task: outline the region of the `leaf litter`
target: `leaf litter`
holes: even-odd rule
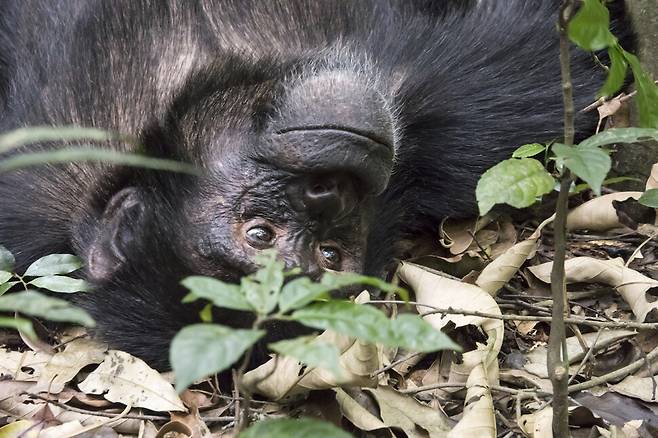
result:
[[[408,246],[407,261],[400,265],[396,277],[414,292],[410,305],[388,303],[393,315],[420,314],[437,330],[442,330],[463,347],[463,352],[420,353],[365,343],[328,330],[308,342],[334,346],[338,362],[330,369],[307,366],[293,358],[273,355],[271,360],[246,374],[244,384],[256,394],[252,417],[259,419],[312,415],[334,422],[356,436],[452,437],[469,436],[550,436],[550,385],[546,368],[546,351],[552,303],[547,284],[550,279],[552,237],[550,219],[541,224],[491,214],[476,221],[444,221],[434,241]],[[571,210],[568,221],[570,237],[566,264],[570,313],[567,322],[580,328],[567,339],[572,387],[570,421],[577,436],[649,436],[658,430],[658,366],[646,358],[658,348],[657,326],[639,323],[655,323],[658,312],[658,245],[651,235],[655,222],[629,229],[620,218],[614,201],[639,198],[640,192],[614,192],[593,199]],[[173,388],[170,375],[161,375],[140,360],[91,340],[82,330],[59,335],[50,351],[32,351],[15,338],[8,337],[0,353],[0,404],[6,423],[0,427],[0,437],[38,432],[40,437],[67,436],[88,431],[99,437],[132,436],[230,436],[236,400],[212,378],[200,382],[179,396]],[[658,165],[654,165],[646,188],[658,187]],[[378,299],[362,294],[358,302]]]

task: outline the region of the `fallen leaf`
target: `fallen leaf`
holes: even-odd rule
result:
[[[37,381],[40,377],[44,368],[50,359],[50,355],[42,352],[26,351],[25,352],[13,351],[3,348],[0,351],[0,376],[3,378],[11,378],[18,381]]]
[[[371,431],[381,429],[386,429],[387,425],[374,415],[362,406],[348,394],[343,390],[339,388],[334,388],[336,395],[336,399],[340,407],[342,414],[353,424],[359,429],[363,431]]]
[[[521,416],[519,425],[524,432],[531,438],[553,438],[552,427],[552,418],[553,412],[552,407],[548,406],[531,414],[523,415]]]
[[[526,240],[516,244],[486,266],[475,282],[478,286],[493,296],[515,275],[528,258],[532,256],[536,251],[541,231],[547,224],[553,221],[554,217],[553,215],[539,225],[535,232]]]
[[[632,269],[625,267],[622,259],[600,260],[588,257],[577,257],[565,261],[565,274],[567,283],[598,283],[613,286],[622,297],[630,306],[638,321],[644,322],[648,314],[658,307],[658,301],[650,303],[647,299],[647,291],[658,286],[658,281],[650,278]],[[538,279],[546,283],[550,283],[550,275],[552,268],[552,262],[542,264],[528,268]]]
[[[658,401],[658,377],[654,376],[648,377],[639,377],[631,375],[625,378],[620,382],[611,386],[611,389],[616,392],[624,395],[640,399],[646,402],[655,403]]]
[[[597,197],[582,204],[569,212],[567,216],[567,230],[573,230],[586,229],[592,231],[603,231],[624,226],[619,220],[616,210],[613,205],[613,201],[622,201],[630,198],[637,199],[642,195],[642,192],[618,192]]]
[[[66,383],[70,381],[79,373],[81,369],[88,365],[101,363],[105,358],[106,346],[89,339],[82,338],[70,341],[65,347],[63,351],[52,356],[44,368],[38,381],[32,391],[37,392],[45,391],[55,394],[60,393],[64,388]]]
[[[447,438],[477,437],[480,438],[490,437],[492,438],[496,437],[496,424],[493,403],[484,367],[480,364],[472,370],[467,382],[467,391],[465,401],[465,405],[462,418],[448,434]]]
[[[376,400],[380,409],[380,414],[384,423],[388,426],[398,428],[404,431],[409,438],[425,438],[428,433],[430,438],[435,438],[446,437],[452,426],[452,422],[441,410],[432,408],[422,404],[414,399],[412,396],[401,394],[389,387],[383,386],[374,389],[366,389]]]
[[[654,189],[658,188],[658,163],[654,163],[651,169],[651,171],[649,177],[647,180],[645,188],[647,190]]]
[[[108,400],[126,405],[145,408],[158,412],[177,411],[186,411],[185,407],[171,384],[163,379],[158,372],[149,367],[145,362],[127,353],[115,350],[110,350],[99,367],[95,370],[82,382],[77,386],[84,392],[90,394],[101,394]]]
[[[435,308],[474,311],[491,314],[501,315],[500,309],[492,296],[479,287],[443,277],[415,264],[404,262],[397,273],[403,281],[410,285],[415,292],[417,302],[424,304],[417,306],[419,313],[423,314]],[[503,320],[497,319],[466,315],[455,313],[448,314],[432,313],[422,317],[436,328],[441,329],[451,322],[457,327],[472,325],[480,327],[487,337],[486,345],[478,343],[476,350],[464,354],[464,358],[473,357],[473,361],[467,360],[472,364],[483,363],[486,369],[490,371],[493,364],[497,364],[497,357],[503,341]],[[496,379],[494,373],[488,372],[488,377]],[[466,375],[471,375],[469,369]],[[497,384],[494,380],[490,384]]]

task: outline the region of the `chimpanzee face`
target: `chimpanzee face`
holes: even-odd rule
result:
[[[352,74],[330,71],[297,80],[282,91],[270,82],[259,81],[216,88],[208,93],[208,85],[187,98],[170,120],[167,133],[158,140],[173,143],[178,150],[176,155],[185,156],[201,169],[202,175],[184,183],[157,183],[156,201],[170,204],[169,208],[152,207],[154,201],[144,202],[138,189],[127,197],[115,196],[105,214],[107,226],[119,229],[108,234],[110,251],[102,250],[97,258],[90,257],[92,276],[94,265],[100,267],[101,278],[111,276],[113,261],[107,272],[105,260],[118,250],[120,261],[132,251],[125,245],[145,245],[139,236],[157,236],[175,249],[176,257],[192,272],[234,281],[256,269],[255,256],[262,250],[275,248],[288,267],[298,267],[307,275],[317,278],[325,270],[362,272],[371,215],[370,202],[386,187],[393,163],[393,125],[391,113],[379,93]],[[116,236],[128,236],[116,245]],[[144,233],[136,232],[135,227],[146,229]]]

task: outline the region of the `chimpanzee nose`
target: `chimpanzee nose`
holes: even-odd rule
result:
[[[312,217],[323,220],[330,220],[342,217],[352,212],[358,201],[358,196],[353,179],[347,175],[338,174],[340,175],[323,175],[303,180],[289,188],[288,192],[288,196],[291,203],[296,210],[303,210]]]

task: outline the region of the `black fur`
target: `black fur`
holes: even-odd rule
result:
[[[161,0],[6,0],[0,20],[1,130],[31,125],[89,125],[139,136],[148,154],[193,162],[205,171],[201,178],[88,163],[35,167],[0,175],[0,242],[16,254],[20,267],[45,254],[75,252],[85,259],[96,290],[78,301],[98,320],[98,334],[114,346],[139,355],[157,367],[167,367],[168,341],[183,325],[198,320],[196,309],[182,306],[179,279],[194,272],[234,281],[254,268],[252,250],[236,243],[236,226],[255,216],[283,226],[288,237],[282,240],[284,259],[316,276],[322,268],[314,261],[316,240],[338,240],[350,262],[343,268],[380,274],[393,259],[395,243],[407,234],[434,228],[441,217],[474,214],[474,187],[480,174],[522,144],[559,138],[562,127],[562,106],[555,24],[557,2],[546,0],[417,1],[397,0]],[[604,75],[587,54],[572,51],[576,109],[592,101]],[[332,183],[325,194],[331,202],[316,208],[304,193],[318,179]],[[577,115],[577,130],[581,135],[592,131],[593,117]],[[219,322],[241,326],[242,316],[220,315]]]

